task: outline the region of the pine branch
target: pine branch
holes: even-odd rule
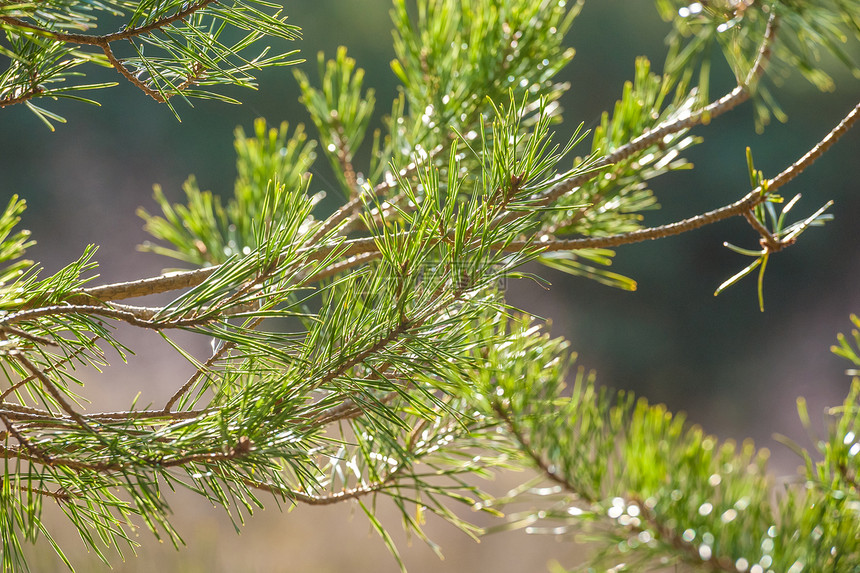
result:
[[[732,91],[701,109],[690,114],[686,117],[679,118],[662,125],[657,126],[622,146],[610,152],[594,165],[595,170],[612,165],[663,141],[665,137],[710,121],[731,110],[749,99],[756,82],[763,74],[772,53],[771,48],[778,26],[777,13],[772,13],[768,21],[768,25],[756,60],[744,83],[737,86]],[[539,205],[546,205],[575,189],[597,175],[596,173],[583,174],[559,183],[536,199],[539,200]]]
[[[659,127],[642,135],[596,162],[588,170],[555,184],[552,188],[534,199],[534,208],[547,205],[597,176],[600,168],[613,164],[653,145],[669,135],[687,129],[729,111],[750,97],[749,85],[762,74],[770,54],[770,46],[776,30],[776,17],[772,14],[756,63],[750,71],[746,85],[737,87],[730,93],[690,116]],[[210,268],[172,274],[168,277],[155,277],[134,282],[87,289],[81,296],[89,296],[102,301],[112,301],[149,295],[195,286],[215,270]],[[632,242],[667,236],[688,231],[742,213],[754,191],[747,198],[727,207],[725,216],[719,210],[668,226],[664,229],[651,231],[655,234],[649,237],[646,231],[643,239],[634,232]],[[308,240],[308,244],[314,245],[355,212],[365,199],[360,196],[353,199],[330,216]],[[342,256],[349,257],[360,255],[373,256],[373,239],[357,239],[346,243]],[[556,250],[569,250],[626,244],[625,237],[618,237],[619,243],[605,242],[612,238],[605,237],[592,243],[585,242],[575,243],[553,241],[552,246],[573,244],[582,245],[573,247],[559,246]],[[393,179],[375,186],[374,195],[380,195],[392,187]],[[406,179],[419,165],[414,161],[401,171],[400,178]],[[345,270],[368,259],[357,260],[353,263],[343,263],[336,269]],[[327,256],[331,250],[319,249],[320,255]],[[331,270],[319,278],[324,278],[331,275]],[[521,242],[512,248],[520,248],[525,242]],[[511,213],[506,217],[518,216]],[[752,203],[747,207],[752,207],[757,203]]]
[[[313,506],[325,506],[357,499],[369,495],[375,494],[394,484],[403,468],[397,468],[392,471],[382,480],[366,485],[324,495],[316,495],[285,489],[276,485],[257,481],[247,478],[241,478],[242,483],[255,489],[277,495],[291,501]]]
[[[659,239],[684,233],[736,216],[742,216],[755,206],[767,200],[768,195],[798,175],[808,167],[852,127],[858,116],[859,103],[850,113],[807,153],[767,183],[766,189],[762,186],[751,191],[741,199],[729,205],[677,222],[613,236],[575,239],[555,239],[539,242],[548,251],[613,247],[642,241]],[[200,284],[215,271],[216,266],[202,269],[173,273],[169,275],[124,283],[86,289],[69,300],[74,301],[92,298],[103,301],[112,301],[145,296],[196,286]],[[341,262],[311,279],[321,279],[377,258],[379,254],[373,238],[349,240],[334,246],[307,247],[305,252],[313,251],[312,260],[322,259],[338,249],[341,257],[354,259]],[[594,171],[573,177],[567,182],[555,186],[546,197],[559,195],[581,185],[584,181],[595,176]],[[345,214],[356,207],[351,203],[335,213],[322,228],[328,232],[346,218]],[[531,239],[527,241],[513,241],[505,247],[510,250],[518,250],[535,242]]]
[[[822,140],[795,162],[772,179],[768,180],[766,184],[751,191],[741,199],[729,205],[686,219],[673,223],[612,236],[575,239],[555,239],[542,242],[548,250],[571,250],[593,248],[613,247],[642,241],[659,239],[680,234],[712,224],[736,216],[743,216],[756,206],[766,201],[769,195],[801,173],[807,168],[853,126],[860,112],[860,102]],[[522,247],[526,242],[511,242],[510,248]]]
[[[564,389],[563,374],[567,361],[562,341],[537,340],[527,321],[508,324],[507,344],[484,352],[482,367],[493,373],[477,377],[480,393],[474,407],[494,413],[521,454],[544,480],[561,487],[522,489],[494,503],[499,508],[528,503],[529,509],[509,515],[510,524],[499,529],[528,525],[532,532],[563,533],[582,531],[604,546],[588,564],[595,568],[619,566],[621,560],[632,570],[683,563],[710,571],[749,571],[753,563],[779,570],[835,570],[857,563],[857,522],[842,523],[845,498],[856,500],[857,490],[846,490],[834,470],[856,450],[857,406],[860,384],[856,382],[833,424],[830,439],[818,446],[826,460],[815,465],[804,451],[807,462],[804,486],[775,486],[765,473],[766,452],[757,452],[750,441],[737,448],[731,441],[718,446],[717,440],[659,406],[651,406],[622,392],[613,400],[580,370],[571,389]],[[834,553],[820,552],[823,537]],[[536,358],[549,365],[544,368],[529,366]],[[816,529],[811,540],[802,532]],[[527,358],[516,364],[511,355]],[[839,516],[833,523],[824,515]]]
[[[671,236],[742,215],[761,238],[761,258],[790,245],[821,213],[783,228],[782,214],[770,227],[764,213],[776,191],[818,159],[855,123],[860,105],[804,156],[770,180],[749,165],[753,190],[734,203],[667,225],[642,229],[635,217],[655,203],[647,181],[690,165],[680,154],[701,139],[686,134],[748,101],[765,102],[764,73],[781,62],[800,60],[803,6],[778,2],[733,7],[701,2],[702,16],[675,0],[658,0],[675,24],[666,71],[658,76],[642,58],[611,115],[604,115],[586,158],[566,159],[585,134],[557,144],[551,136],[564,86],[553,78],[574,54],[560,42],[583,3],[424,1],[414,10],[395,2],[395,73],[403,85],[382,131],[374,133],[369,166],[356,164],[375,100],[355,62],[341,49],[331,62],[320,58],[320,89],[298,73],[301,92],[347,200],[335,213],[317,219],[314,210],[324,193],[307,193],[316,144],[301,127],[270,129],[259,119],[251,136],[236,131],[237,176],[232,195],[199,190],[193,177],[183,186],[187,204],[171,204],[159,189],[154,194],[163,216],[140,212],[151,235],[167,244],[143,247],[203,268],[110,285],[89,286],[95,248],[47,279],[23,256],[28,237],[11,232],[24,205],[12,200],[0,220],[0,326],[0,363],[8,384],[0,395],[1,453],[8,463],[2,489],[4,570],[17,558],[17,527],[41,530],[39,497],[57,500],[88,546],[98,550],[93,533],[116,546],[134,515],[175,541],[163,487],[182,485],[240,516],[262,506],[256,491],[308,506],[357,501],[396,557],[392,540],[366,501],[387,497],[400,512],[404,526],[435,547],[422,530],[423,513],[429,510],[473,536],[479,530],[456,515],[450,504],[463,503],[489,511],[522,498],[491,501],[471,480],[508,467],[530,467],[556,486],[524,521],[556,520],[566,530],[589,528],[606,544],[602,563],[615,562],[616,547],[632,554],[631,566],[679,562],[714,571],[748,571],[752,563],[792,573],[854,567],[859,553],[856,513],[860,383],[851,391],[816,462],[805,451],[807,490],[788,488],[772,506],[763,456],[750,445],[721,444],[660,407],[598,389],[581,370],[571,391],[563,388],[570,360],[566,342],[548,337],[527,317],[515,320],[497,284],[532,259],[627,289],[636,283],[605,270],[614,246]],[[52,82],[66,81],[77,63],[109,65],[154,99],[198,95],[195,86],[251,82],[250,70],[286,63],[285,56],[241,55],[263,37],[292,37],[279,12],[239,3],[228,6],[206,1],[153,7],[106,4],[98,9],[129,12],[125,28],[108,34],[82,33],[96,22],[70,6],[0,6],[1,53],[15,61],[0,74],[0,105],[63,94]],[[86,413],[74,367],[107,363],[104,347],[126,354],[116,323],[156,332],[196,369],[178,381],[163,408]],[[738,87],[713,102],[706,96],[710,64],[696,63],[729,25],[739,27],[736,46],[724,50]],[[203,359],[167,337],[176,328],[211,339],[213,352]],[[176,297],[166,305],[132,306],[117,301],[171,291]],[[845,17],[857,0],[808,8],[815,14]],[[221,44],[220,32],[232,26],[248,33],[231,45]],[[842,336],[837,352],[856,358],[852,343]],[[811,36],[834,38],[830,19]],[[167,58],[143,57],[143,47],[162,51]],[[131,48],[134,58],[113,53],[118,44]],[[818,551],[817,539],[839,555]]]
[[[190,5],[170,16],[165,17],[142,26],[103,35],[95,35],[64,33],[37,26],[16,18],[5,16],[0,16],[1,20],[13,26],[30,30],[38,34],[60,42],[104,47],[113,42],[133,38],[147,34],[165,27],[177,21],[182,20],[216,0],[203,0]]]
[[[73,70],[81,65],[94,64],[112,67],[129,82],[160,103],[168,103],[172,97],[218,97],[227,101],[233,101],[194,87],[218,84],[252,85],[253,77],[247,73],[266,67],[294,63],[287,58],[294,52],[266,57],[267,47],[254,57],[240,55],[266,36],[290,40],[298,37],[298,29],[285,23],[278,11],[272,15],[237,0],[226,10],[210,0],[192,3],[167,2],[157,6],[142,3],[98,5],[79,12],[72,6],[49,6],[38,9],[31,3],[7,4],[0,16],[0,27],[5,32],[8,43],[0,52],[11,63],[0,77],[0,107],[24,103],[51,127],[51,121],[64,121],[59,116],[35,106],[30,100],[48,97],[69,97],[93,103],[72,93],[80,90],[105,88],[115,84],[69,84],[73,76],[82,74]],[[114,16],[125,16],[127,20],[120,30],[104,34],[72,32],[68,28],[87,29],[96,26],[97,17],[86,12],[107,12]],[[250,32],[244,38],[231,46],[220,44],[219,37],[227,26]],[[115,49],[118,44],[127,45],[137,56],[129,58],[116,56]],[[144,56],[141,44],[149,44],[153,50],[164,52],[166,57]],[[98,52],[85,51],[87,47],[97,48]]]

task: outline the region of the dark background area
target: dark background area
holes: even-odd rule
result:
[[[758,237],[740,218],[670,239],[619,248],[614,270],[638,280],[638,292],[623,292],[538,267],[530,268],[553,283],[549,291],[529,281],[508,282],[511,303],[553,321],[553,333],[569,338],[582,366],[596,369],[600,383],[633,391],[688,414],[690,419],[723,438],[750,438],[773,449],[775,472],[790,475],[799,461],[770,437],[777,431],[808,445],[795,413],[795,398],[805,395],[818,419],[826,406],[839,404],[848,390],[847,363],[829,353],[837,332],[849,330],[848,314],[860,311],[859,132],[855,129],[797,180],[781,190],[783,196],[804,195],[792,214],[799,219],[834,198],[834,222],[805,232],[798,244],[771,258],[765,280],[765,313],[759,313],[754,276],[714,298],[715,287],[749,262],[721,246],[724,241],[756,249]],[[127,83],[97,95],[102,108],[71,102],[47,102],[43,105],[69,119],[52,134],[23,106],[0,109],[0,201],[19,193],[29,204],[23,224],[39,243],[29,253],[51,273],[78,256],[87,243],[99,244],[100,281],[128,280],[155,274],[173,262],[134,250],[146,237],[134,210],[139,206],[155,211],[150,188],[157,182],[173,200],[181,199],[181,182],[193,172],[204,189],[230,194],[235,176],[232,131],[238,125],[248,132],[255,117],[308,124],[290,68],[262,72],[259,91],[227,89],[243,106],[195,101],[193,109],[176,102],[182,121]],[[694,215],[733,202],[749,190],[744,151],[750,145],[758,168],[771,178],[803,154],[855,105],[860,85],[846,70],[824,61],[838,81],[835,93],[823,93],[794,76],[773,90],[790,118],[788,124],[771,124],[761,136],[755,132],[750,104],[694,131],[706,140],[687,154],[697,169],[671,175],[653,183],[663,209],[648,213],[644,223],[654,225]],[[369,538],[362,517],[342,526],[347,511],[306,509],[290,515],[269,511],[253,520],[239,539],[224,518],[198,502],[177,500],[181,531],[191,547],[180,554],[147,542],[142,558],[124,565],[122,571],[152,570],[153,559],[178,559],[167,570],[282,571],[396,571],[378,540]],[[591,0],[566,39],[578,52],[562,76],[572,87],[563,100],[565,121],[559,135],[571,132],[580,121],[592,128],[620,95],[624,81],[632,77],[634,57],[647,54],[658,71],[663,61],[663,38],[668,28],[649,1]],[[315,79],[317,50],[332,54],[342,43],[367,71],[366,85],[376,88],[378,118],[396,95],[387,0],[349,1],[319,0],[286,4],[291,23],[302,26],[305,39],[295,44],[308,61],[302,66]],[[549,555],[568,556],[573,548],[515,534],[492,538],[477,546],[451,532],[440,533],[453,558],[439,564],[418,542],[403,551],[414,571],[542,570]],[[125,369],[94,384],[121,405],[142,385],[167,388],[183,377],[181,361],[161,359],[165,346],[156,341]],[[321,159],[310,190],[336,188]],[[711,89],[715,96],[731,89],[733,82],[724,74]],[[115,71],[97,72],[92,79],[114,79]]]

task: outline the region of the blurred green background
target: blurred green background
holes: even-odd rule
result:
[[[638,292],[617,291],[539,267],[531,268],[552,283],[550,291],[528,281],[508,282],[511,303],[553,321],[553,333],[570,338],[583,366],[595,369],[602,384],[627,389],[688,413],[690,419],[723,438],[750,438],[773,449],[774,472],[791,475],[798,460],[770,437],[779,431],[807,444],[795,412],[795,398],[806,395],[814,415],[843,400],[849,384],[844,363],[828,352],[837,332],[849,329],[848,313],[860,311],[860,156],[860,131],[855,130],[782,193],[789,197],[803,192],[795,217],[811,213],[830,198],[835,200],[832,223],[806,232],[797,245],[771,258],[765,283],[765,313],[758,312],[754,278],[748,278],[715,299],[714,289],[748,262],[721,246],[724,240],[755,249],[758,238],[742,220],[730,221],[678,237],[619,248],[615,270],[638,280]],[[101,281],[125,280],[153,275],[172,262],[134,250],[146,237],[134,210],[140,205],[154,212],[150,187],[158,182],[169,196],[179,201],[181,182],[193,172],[203,188],[229,194],[235,177],[232,130],[262,116],[270,122],[308,123],[289,67],[260,74],[258,91],[226,90],[245,103],[239,107],[213,102],[176,103],[182,121],[126,83],[98,95],[102,108],[71,102],[51,102],[46,106],[69,119],[52,134],[22,106],[0,109],[0,201],[18,193],[30,203],[23,222],[39,243],[29,254],[52,272],[79,255],[87,243],[98,243]],[[237,537],[224,513],[192,498],[176,495],[177,524],[189,547],[178,553],[141,531],[141,557],[115,565],[119,571],[396,571],[395,564],[359,514],[352,520],[350,506],[279,513],[274,506],[252,518]],[[647,214],[649,226],[689,216],[735,201],[750,188],[743,150],[750,145],[758,167],[771,177],[802,155],[856,104],[860,83],[838,65],[824,61],[838,81],[835,93],[821,93],[797,77],[790,77],[774,91],[789,117],[788,124],[771,124],[762,135],[755,134],[751,106],[745,106],[696,131],[706,139],[688,154],[697,169],[671,175],[653,184],[663,208]],[[648,55],[658,70],[662,63],[667,27],[649,1],[590,0],[566,40],[578,53],[562,77],[571,84],[560,132],[570,133],[580,121],[593,128],[603,110],[612,108],[639,55]],[[315,79],[317,50],[332,56],[338,45],[347,45],[377,92],[377,117],[381,117],[395,95],[388,0],[317,0],[286,3],[291,22],[304,28],[304,40],[295,44],[309,61],[302,66]],[[418,540],[410,544],[396,535],[411,571],[541,571],[552,557],[572,565],[580,548],[518,533],[499,534],[478,544],[443,526],[431,528],[449,558],[440,563]],[[140,388],[153,401],[183,379],[190,368],[179,359],[163,359],[167,347],[154,336],[134,342],[143,348],[127,367],[114,368],[92,383],[100,404],[126,405]],[[105,569],[92,556],[82,555],[73,532],[59,533],[83,571]],[[63,570],[47,548],[33,550],[34,571]],[[321,160],[310,190],[336,189]],[[719,69],[711,93],[720,94],[732,87],[731,77]],[[523,477],[514,475],[493,486],[502,492]],[[208,352],[206,341],[188,341],[192,350]],[[98,70],[94,78],[113,80],[116,72]],[[386,523],[397,531],[396,518]]]

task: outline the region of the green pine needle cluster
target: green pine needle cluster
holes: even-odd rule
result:
[[[757,450],[750,441],[739,445],[730,441],[721,443],[681,417],[623,392],[616,395],[595,387],[593,377],[579,369],[571,389],[564,388],[565,371],[570,364],[563,340],[536,337],[527,324],[516,324],[520,336],[513,343],[488,356],[486,374],[480,378],[483,411],[500,417],[513,446],[526,454],[540,471],[541,478],[493,504],[509,510],[510,525],[530,531],[573,538],[581,534],[601,545],[587,571],[641,571],[682,563],[696,570],[731,571],[853,571],[860,562],[860,547],[856,474],[859,381],[855,380],[843,406],[833,409],[830,436],[818,443],[820,461],[793,445],[805,460],[805,474],[793,483],[779,485],[766,472],[767,450]],[[491,365],[507,363],[519,366],[495,372]],[[512,360],[508,351],[526,356],[526,360]]]
[[[295,50],[271,52],[267,42],[296,40],[301,36],[298,27],[288,24],[279,5],[264,1],[237,1],[224,4],[210,0],[195,2],[172,0],[162,2],[118,0],[99,2],[68,0],[47,3],[3,1],[0,5],[0,108],[22,102],[50,127],[55,122],[65,122],[64,118],[34,102],[48,99],[65,98],[98,104],[82,92],[115,86],[115,81],[87,83],[84,77],[93,66],[111,68],[156,101],[165,102],[176,114],[171,97],[217,99],[232,103],[240,102],[210,88],[225,85],[255,87],[254,74],[262,68],[296,63]]]

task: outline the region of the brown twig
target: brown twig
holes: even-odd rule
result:
[[[680,552],[683,560],[690,564],[707,567],[714,572],[741,573],[742,570],[737,568],[734,561],[728,557],[712,554],[706,558],[701,554],[699,546],[684,539],[680,533],[658,517],[654,510],[638,497],[633,496],[629,501],[640,509],[640,514],[649,527],[635,526],[629,526],[636,532],[653,531],[663,543],[670,545]]]
[[[744,83],[735,87],[732,91],[701,109],[686,117],[670,121],[654,128],[612,151],[595,164],[594,168],[599,169],[614,164],[659,142],[666,136],[697,126],[729,111],[749,99],[754,82],[763,74],[771,53],[772,44],[778,25],[778,21],[774,12],[769,19],[757,58]],[[540,205],[546,205],[590,180],[596,176],[597,172],[591,171],[561,182],[540,196]]]
[[[204,312],[200,315],[196,315],[166,320],[160,320],[156,318],[147,318],[148,312],[144,311],[140,316],[128,307],[124,309],[107,306],[85,305],[54,305],[23,310],[0,318],[0,326],[4,326],[38,318],[50,316],[60,316],[76,314],[109,318],[122,321],[137,327],[159,330],[184,328],[202,325],[223,317],[223,312],[217,312],[213,309]]]
[[[53,459],[50,455],[35,446],[24,436],[20,433],[12,422],[5,414],[0,413],[0,420],[2,420],[7,429],[8,433],[15,437],[15,438],[27,451],[32,456],[41,463],[50,464],[52,463]],[[3,450],[7,450],[4,446]]]
[[[588,237],[572,239],[552,239],[544,243],[532,241],[515,241],[510,244],[510,248],[515,249],[531,244],[543,245],[547,251],[572,250],[592,248],[606,248],[672,236],[686,232],[736,216],[742,216],[755,206],[766,201],[769,195],[805,170],[845,134],[856,121],[860,111],[859,102],[849,114],[806,154],[764,185],[753,190],[741,199],[729,205],[686,219],[665,225],[602,237]]]
[[[0,403],[3,407],[7,406],[4,402],[7,397],[16,390],[33,380],[37,377],[32,374],[11,385],[11,386],[0,394]],[[45,370],[47,372],[53,371],[70,362],[82,354],[88,349],[84,346],[79,348],[72,353],[61,360],[48,366]],[[93,344],[99,338],[98,336],[90,338],[89,343]]]
[[[10,334],[26,340],[36,345],[50,346],[54,347],[59,346],[56,341],[45,337],[36,335],[6,324],[2,329],[4,333]]]
[[[174,291],[199,285],[215,272],[220,266],[214,266],[194,270],[174,272],[154,277],[90,288],[82,289],[79,294],[71,296],[67,301],[71,304],[91,304],[95,302],[107,302],[142,297],[148,295]]]
[[[768,192],[783,185],[796,177],[812,164],[820,157],[850,129],[856,121],[860,115],[860,101],[841,121],[836,127],[835,127],[817,144],[788,168],[768,182]]]
[[[150,33],[187,17],[217,0],[202,0],[190,5],[170,16],[157,20],[146,25],[104,35],[94,35],[60,32],[43,28],[17,18],[8,16],[0,16],[0,19],[14,26],[27,29],[36,34],[65,43],[71,43],[83,45],[104,46],[105,44],[121,40],[125,40]]]
[[[321,281],[330,277],[341,273],[351,268],[365,264],[383,257],[380,252],[368,252],[353,256],[328,266],[313,275],[310,279],[314,281]]]
[[[329,216],[320,227],[304,244],[311,247],[345,221],[351,219],[368,198],[365,194],[360,193]],[[441,149],[441,145],[430,152],[425,160],[412,162],[398,172],[398,178],[404,179],[417,170],[423,161],[430,161]],[[392,176],[373,187],[372,196],[379,196],[397,185],[397,180]]]
[[[167,413],[178,400],[191,389],[202,376],[219,360],[228,352],[235,347],[236,343],[231,341],[227,341],[222,344],[220,348],[216,350],[204,364],[200,366],[184,385],[177,390],[168,400],[163,408],[163,412]],[[248,327],[252,329],[261,323],[263,319],[257,318]]]
[[[393,483],[404,466],[400,466],[392,471],[382,480],[366,485],[324,495],[315,495],[281,487],[277,485],[244,477],[227,476],[222,472],[218,472],[226,479],[237,480],[249,487],[284,497],[295,502],[318,506],[330,505],[358,498],[381,491]]]
[[[192,454],[175,458],[157,459],[132,456],[136,461],[132,463],[126,463],[108,460],[97,462],[86,462],[70,458],[57,456],[41,457],[28,450],[27,453],[0,445],[0,457],[16,457],[26,461],[37,462],[53,467],[65,467],[76,471],[115,472],[134,467],[170,468],[182,466],[193,463],[213,464],[226,461],[231,461],[244,455],[249,449],[240,439],[239,443],[227,452],[219,451]]]
[[[208,410],[185,410],[177,412],[166,412],[162,410],[138,410],[111,412],[100,412],[86,415],[87,420],[101,423],[115,421],[142,420],[150,420],[153,424],[159,420],[177,421],[196,418],[208,413]],[[10,420],[27,422],[29,424],[41,424],[55,422],[62,427],[67,427],[66,423],[76,421],[69,416],[59,415],[49,411],[15,404],[3,404],[0,408],[0,414],[7,416]]]
[[[185,81],[174,87],[174,93],[165,94],[148,86],[128,70],[121,60],[114,55],[110,43],[125,40],[131,40],[136,37],[149,34],[186,18],[217,0],[202,0],[186,6],[172,15],[160,19],[145,25],[108,34],[100,35],[61,32],[41,27],[16,17],[8,16],[0,16],[0,20],[7,24],[29,32],[58,42],[99,47],[103,52],[111,65],[115,69],[130,82],[159,103],[164,103],[174,94],[183,91],[195,83],[204,71],[202,64],[196,61]],[[0,100],[0,107],[24,102],[45,92],[38,84],[34,84],[27,91],[9,99]]]
[[[529,439],[502,404],[498,401],[493,401],[492,406],[493,410],[502,421],[525,453],[542,473],[549,479],[585,501],[592,504],[598,501],[587,492],[582,491],[573,484],[546,461],[541,454],[532,447]]]
[[[760,234],[760,243],[763,249],[763,253],[777,252],[794,243],[794,239],[782,241],[775,237],[755,216],[752,210],[748,210],[742,213],[743,216],[754,230]]]
[[[161,95],[158,91],[151,88],[144,82],[139,79],[136,75],[131,73],[122,62],[115,57],[109,43],[104,43],[101,47],[111,65],[124,77],[130,82],[141,90],[147,95],[159,103],[164,103],[167,98]]]
[[[354,399],[347,399],[343,403],[328,409],[313,419],[313,425],[327,425],[339,421],[354,419],[363,415],[365,411]],[[381,405],[386,405],[402,394],[402,391],[394,390],[379,398],[377,402]]]
[[[24,353],[18,352],[14,354],[14,358],[27,370],[38,378],[44,388],[64,411],[82,427],[97,436],[96,431],[71,405],[65,398],[52,380],[39,368],[28,359]]]
[[[7,98],[0,99],[0,108],[1,108],[25,102],[39,95],[44,92],[44,88],[38,85],[33,85],[31,84],[29,88],[25,90],[21,88],[14,90],[15,96]]]

